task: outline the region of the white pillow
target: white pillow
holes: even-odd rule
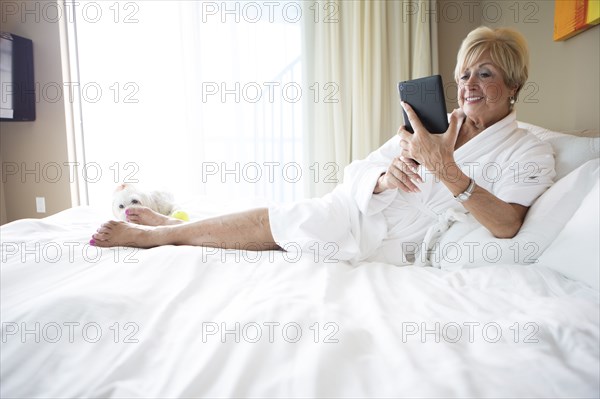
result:
[[[549,247],[539,258],[539,265],[553,269],[574,280],[583,282],[595,288],[600,290],[600,250],[598,246],[600,242],[600,183],[596,179],[596,183],[582,202],[580,207],[570,219]]]
[[[536,263],[541,254],[552,242],[576,212],[583,200],[594,187],[600,178],[600,158],[589,161],[552,186],[531,206],[521,229],[513,239],[497,239],[486,228],[482,226],[471,216],[467,222],[456,222],[440,239],[431,257],[432,265],[447,269],[505,263],[531,264]],[[591,219],[589,223],[599,223]]]
[[[519,127],[527,130],[537,136],[540,140],[549,142],[554,150],[555,156],[555,169],[557,174],[554,180],[559,180],[584,163],[592,159],[600,157],[600,137],[580,137],[568,134],[556,132],[534,125],[522,122],[518,122]]]

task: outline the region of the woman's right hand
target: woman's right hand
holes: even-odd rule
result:
[[[415,182],[421,182],[423,181],[421,177],[417,172],[418,165],[414,160],[400,156],[400,157],[395,158],[389,166],[387,171],[380,176],[375,187],[373,192],[376,194],[389,189],[399,189],[406,192],[412,193],[421,192]]]

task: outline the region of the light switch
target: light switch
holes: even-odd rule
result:
[[[45,198],[46,197],[36,197],[36,207],[37,213],[46,213]]]

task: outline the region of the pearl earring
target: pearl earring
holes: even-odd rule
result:
[[[511,106],[515,104],[515,100],[514,96],[511,96],[510,99],[510,104]]]

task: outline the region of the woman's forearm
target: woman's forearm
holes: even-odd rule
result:
[[[515,236],[521,227],[528,208],[517,204],[508,203],[498,198],[488,191],[481,187],[475,181],[475,186],[470,197],[465,201],[462,204],[473,216],[497,238],[511,238]],[[466,190],[470,182],[470,178],[456,168],[452,168],[452,173],[449,173],[449,168],[445,168],[438,176],[442,182],[450,191],[455,197]]]

